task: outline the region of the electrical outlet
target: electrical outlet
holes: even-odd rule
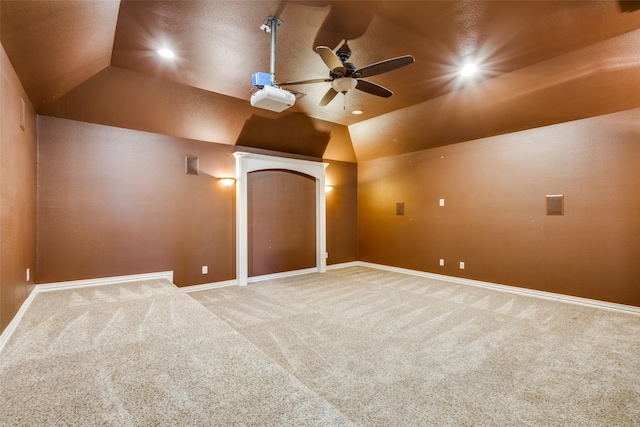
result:
[[[208,274],[208,266],[202,266],[202,274]]]
[[[29,282],[30,280],[30,268],[27,268],[26,271],[26,281]]]
[[[439,261],[439,265],[442,266],[446,265],[445,264],[445,260],[444,259],[440,259]]]
[[[325,252],[325,259],[328,259],[329,257],[329,253],[327,252]]]
[[[464,262],[460,262],[460,269],[464,269],[465,268],[465,264]]]
[[[439,199],[439,206],[444,206],[445,202],[445,199]]]

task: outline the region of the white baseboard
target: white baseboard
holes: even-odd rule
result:
[[[258,276],[248,277],[248,283],[256,283],[268,280],[278,279],[319,272],[318,271],[317,267],[290,271],[288,271]],[[205,284],[193,285],[181,287],[180,289],[187,293],[195,292],[224,287],[237,285],[237,279],[227,280],[228,281],[214,282]],[[338,264],[326,267],[327,270],[352,266],[357,266],[357,263],[346,263],[344,264]]]
[[[216,282],[180,287],[180,291],[181,290],[186,293],[202,291],[224,287],[235,286],[238,284],[236,279],[231,280]]]
[[[58,282],[43,284],[39,284],[35,286],[12,320],[0,335],[0,352],[15,330],[19,322],[37,294],[42,292],[103,285],[120,283],[134,281],[151,280],[160,278],[169,280],[173,284],[173,271],[164,271],[166,272],[148,273],[120,276],[72,281]]]
[[[337,269],[354,267],[361,266],[361,263],[358,261],[351,261],[353,262],[349,262],[337,264],[328,265],[326,266],[326,270],[333,270]]]
[[[506,292],[544,299],[551,300],[591,307],[619,311],[632,314],[640,315],[640,307],[567,295],[544,291],[530,289],[500,284],[432,273],[366,262],[358,261],[359,266],[367,267],[417,276],[456,283],[459,284],[485,288],[502,292]]]
[[[296,276],[306,274],[314,273],[318,272],[318,268],[315,267],[311,268],[289,271],[276,273],[258,276],[248,277],[248,283],[254,283],[269,280],[278,279]]]
[[[36,293],[35,287],[31,292],[27,298],[23,303],[14,317],[4,330],[0,336],[0,352],[15,330],[20,320],[23,316],[35,297]]]
[[[127,282],[148,280],[161,279],[166,279],[173,283],[173,271],[166,271],[160,272],[138,274],[118,276],[99,278],[78,280],[72,281],[56,282],[36,285],[35,291],[39,292],[57,290],[104,285],[115,284]]]

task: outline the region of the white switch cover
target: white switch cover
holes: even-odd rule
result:
[[[443,199],[439,199],[439,206],[444,206],[445,200]]]
[[[460,262],[460,269],[464,269],[465,268],[465,264],[464,262]]]
[[[26,273],[26,281],[29,282],[30,280],[30,268],[27,268]]]
[[[208,274],[208,266],[202,266],[202,274]]]
[[[444,259],[440,259],[439,261],[439,265],[442,266],[446,265],[445,264],[445,263]]]

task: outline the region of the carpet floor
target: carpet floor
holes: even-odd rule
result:
[[[359,426],[640,426],[640,316],[564,303],[362,267],[355,267],[259,283],[245,287],[229,287],[190,294],[303,383]]]
[[[243,287],[227,287],[186,294],[168,281],[158,280],[38,293],[0,355],[0,426],[72,425],[153,426],[640,426],[640,316],[540,299],[362,267],[354,267],[257,283]]]
[[[226,324],[168,281],[160,280],[38,293],[0,355],[0,426],[215,426],[352,425],[347,418]]]

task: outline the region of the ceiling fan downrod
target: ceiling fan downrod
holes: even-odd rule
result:
[[[281,25],[282,21],[278,18],[274,16],[270,16],[265,19],[264,24],[269,28],[268,32],[265,28],[265,31],[270,33],[271,37],[270,54],[270,82],[271,86],[276,86],[276,79],[275,75],[276,67],[276,31],[277,27]]]

